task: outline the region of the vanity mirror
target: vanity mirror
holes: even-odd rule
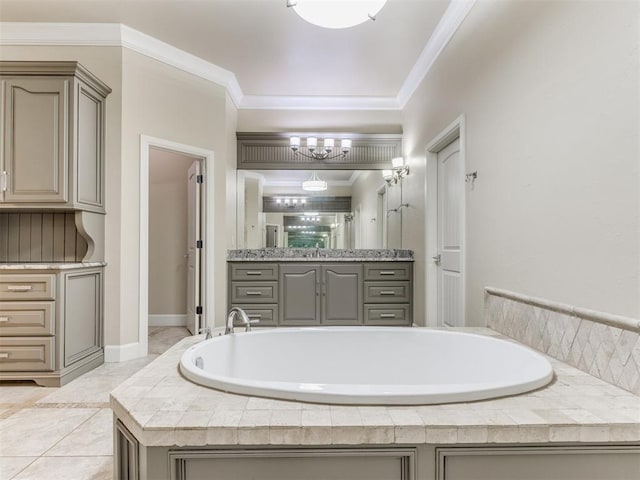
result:
[[[327,183],[327,190],[311,191],[303,190],[303,182],[308,181],[314,171],[308,170],[247,170],[239,169],[236,176],[237,186],[237,248],[280,248],[285,247],[355,249],[368,248],[402,248],[402,209],[398,208],[402,203],[402,184],[390,185],[383,178],[380,170],[317,170],[317,179]]]

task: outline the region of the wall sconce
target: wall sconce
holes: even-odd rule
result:
[[[382,176],[389,186],[395,185],[410,173],[409,166],[404,164],[404,159],[401,157],[397,157],[392,159],[392,170],[382,170]]]

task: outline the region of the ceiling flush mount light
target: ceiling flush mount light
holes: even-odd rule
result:
[[[290,137],[290,147],[296,155],[299,155],[316,160],[326,160],[340,157],[345,158],[351,149],[352,143],[351,139],[342,139],[340,143],[341,152],[331,156],[335,143],[333,138],[327,138],[323,140],[322,148],[318,149],[318,139],[314,137],[308,137],[306,141],[306,148],[311,153],[307,154],[300,151],[301,145],[301,141],[300,137]]]
[[[383,7],[387,0],[287,0],[287,7],[291,7],[299,16],[308,22],[324,28],[337,29],[353,27],[369,20],[375,20],[378,13]]]
[[[396,184],[405,177],[409,174],[409,166],[404,164],[404,159],[401,157],[397,157],[392,159],[392,170],[382,170],[382,176],[389,186]]]
[[[311,177],[309,180],[302,182],[302,189],[306,191],[316,192],[319,191],[323,191],[327,190],[327,182],[319,179],[316,173],[317,172],[313,172]]]

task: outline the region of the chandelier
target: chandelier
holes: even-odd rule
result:
[[[314,171],[311,176],[310,179],[302,182],[302,189],[306,191],[316,192],[320,191],[324,191],[328,189],[327,182],[322,180],[318,177],[316,172]]]
[[[301,18],[312,24],[325,28],[337,29],[353,27],[369,20],[375,20],[378,13],[383,7],[387,0],[287,0],[287,7],[291,7]]]
[[[307,143],[306,148],[311,153],[307,154],[300,151],[301,143],[300,137],[290,137],[290,147],[296,155],[300,155],[304,157],[316,160],[327,160],[339,157],[345,158],[351,149],[352,143],[351,139],[342,139],[340,145],[341,153],[331,155],[335,144],[333,138],[327,138],[323,140],[322,146],[318,151],[318,139],[314,137],[307,138]]]

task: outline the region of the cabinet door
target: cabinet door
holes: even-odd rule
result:
[[[102,275],[100,270],[64,273],[64,295],[62,321],[62,334],[64,341],[62,364],[65,368],[102,349]]]
[[[2,167],[7,172],[7,185],[3,201],[10,203],[64,203],[68,201],[68,87],[68,79],[12,79],[5,81],[4,112],[5,123],[4,134],[4,163]]]
[[[322,266],[322,310],[321,324],[326,325],[363,325],[362,276],[362,265],[346,265],[330,265]]]
[[[320,267],[316,265],[307,265],[303,264],[289,265],[280,265],[279,283],[280,287],[279,297],[280,311],[280,326],[291,326],[318,325],[320,316]]]

